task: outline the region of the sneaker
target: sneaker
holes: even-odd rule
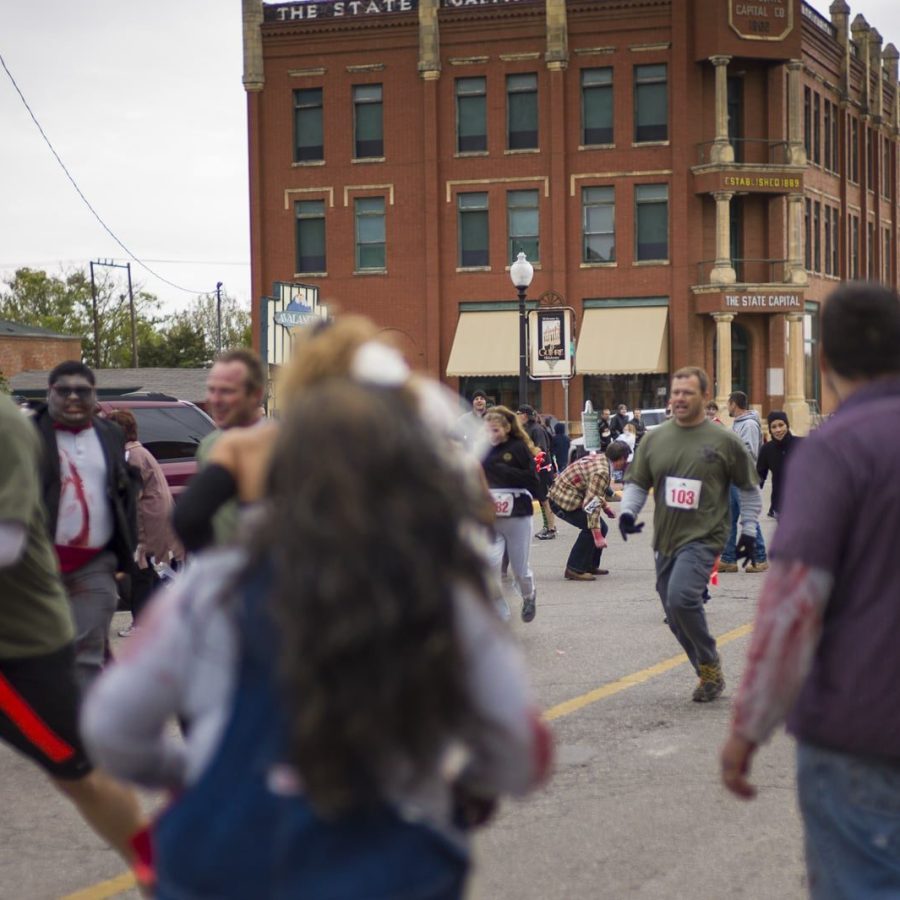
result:
[[[578,572],[569,568],[565,568],[564,577],[566,580],[587,581],[592,581],[596,580],[596,576],[594,574],[587,572]]]
[[[557,531],[555,527],[551,529],[544,526],[541,531],[535,534],[535,537],[539,540],[551,540],[557,538]]]
[[[749,573],[758,573],[766,571],[769,567],[769,564],[765,561],[757,563],[753,563],[746,567],[746,571]]]
[[[536,610],[536,593],[523,600],[521,615],[522,622],[529,623],[535,618]]]
[[[725,686],[725,681],[720,662],[710,664],[700,664],[699,669],[700,680],[692,695],[692,701],[700,703],[710,702],[716,699],[723,693]]]
[[[733,563],[729,562],[720,561],[718,565],[718,573],[738,573],[738,566],[736,562]]]
[[[132,636],[137,633],[141,629],[133,622],[128,627],[117,632],[118,636],[122,638],[126,638]]]

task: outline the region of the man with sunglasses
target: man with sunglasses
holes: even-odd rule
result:
[[[118,426],[95,415],[96,399],[94,373],[79,361],[65,361],[51,371],[46,406],[38,410],[32,419],[42,438],[45,450],[41,461],[41,485],[50,536],[54,544],[76,628],[75,648],[76,677],[83,692],[99,672],[105,661],[109,627],[117,606],[116,571],[128,571],[136,544],[136,491],[125,460],[125,437]]]

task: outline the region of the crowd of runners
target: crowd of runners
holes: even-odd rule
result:
[[[749,768],[757,750],[784,720],[797,741],[797,778],[811,896],[819,900],[900,897],[900,607],[893,545],[900,530],[900,473],[889,449],[900,435],[900,300],[875,284],[848,283],[832,293],[821,312],[823,374],[840,405],[829,421],[801,441],[782,410],[767,412],[768,440],[744,393],[732,393],[723,422],[705,370],[689,366],[672,373],[668,420],[651,430],[623,407],[605,421],[605,449],[571,454],[564,426],[548,430],[531,407],[492,406],[480,390],[463,417],[447,388],[415,374],[371,322],[351,315],[304,330],[279,390],[285,400],[277,423],[262,414],[266,377],[255,353],[235,349],[218,357],[208,376],[208,406],[218,428],[199,448],[200,471],[174,508],[161,473],[140,442],[133,418],[98,416],[94,372],[77,360],[59,365],[49,374],[47,400],[29,418],[0,396],[0,738],[41,766],[102,838],[121,853],[149,894],[160,898],[335,897],[369,900],[462,898],[468,877],[470,833],[488,821],[503,795],[524,795],[548,779],[552,764],[552,738],[532,695],[501,582],[511,575],[526,624],[536,620],[539,595],[530,562],[531,541],[556,539],[560,521],[576,529],[562,576],[567,582],[596,581],[614,520],[621,540],[645,541],[642,509],[653,494],[652,551],[665,621],[696,672],[690,699],[709,704],[725,691],[725,672],[703,608],[713,571],[761,573],[757,621],[721,757],[721,780],[738,797],[753,797]],[[116,661],[109,650],[112,618],[127,580],[137,587],[133,623]],[[131,785],[169,790],[175,798],[151,824]],[[762,485],[771,474],[775,537],[767,549],[761,533]],[[173,582],[153,591],[160,570]]]

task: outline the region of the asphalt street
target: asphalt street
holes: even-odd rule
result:
[[[538,699],[553,718],[557,764],[552,782],[524,802],[506,802],[500,816],[476,839],[476,869],[469,900],[572,900],[742,898],[791,900],[806,897],[801,827],[795,801],[792,740],[781,734],[759,752],[754,770],[760,796],[750,803],[736,800],[719,785],[717,761],[730,719],[730,705],[743,669],[753,615],[763,574],[721,574],[706,610],[713,634],[728,637],[719,645],[728,687],[723,698],[711,704],[694,704],[689,697],[697,680],[666,625],[655,589],[650,527],[652,499],[641,517],[649,526],[624,544],[613,521],[602,565],[611,573],[588,583],[563,581],[563,568],[576,530],[560,522],[557,540],[532,543],[532,562],[539,590],[537,618],[529,626],[514,620],[513,627],[524,646]],[[558,706],[592,692],[602,696],[585,705]],[[771,536],[775,522],[763,521],[764,535]]]
[[[550,784],[524,801],[506,801],[495,821],[478,834],[470,900],[612,900],[616,898],[742,898],[790,900],[805,897],[801,830],[795,803],[792,742],[781,734],[759,753],[754,772],[760,796],[750,804],[734,799],[719,786],[716,758],[729,724],[730,702],[741,676],[761,574],[722,575],[707,608],[712,633],[725,637],[720,647],[728,686],[723,699],[703,706],[689,700],[696,680],[665,624],[654,586],[650,528],[623,544],[613,521],[603,565],[612,571],[590,583],[563,581],[564,562],[576,531],[562,522],[556,541],[533,541],[532,560],[538,587],[538,614],[533,624],[521,624],[512,588],[506,583],[514,609],[512,628],[523,643],[538,701],[552,720],[556,741],[556,767]],[[0,745],[0,899],[9,900],[137,898],[116,855],[93,836],[35,768]],[[120,614],[114,627],[122,628],[128,617]],[[764,532],[772,534],[773,520],[764,521]]]

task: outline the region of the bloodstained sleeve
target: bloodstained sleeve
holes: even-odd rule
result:
[[[756,744],[764,742],[785,718],[808,674],[821,633],[824,613],[834,580],[830,573],[803,563],[774,560],[766,576],[762,588],[744,676],[734,705],[733,731]]]

